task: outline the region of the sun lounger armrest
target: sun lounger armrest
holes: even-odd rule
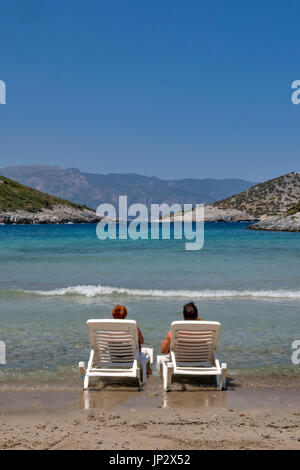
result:
[[[147,347],[142,347],[141,350],[141,352],[149,356],[150,360],[151,365],[153,362],[153,348]]]

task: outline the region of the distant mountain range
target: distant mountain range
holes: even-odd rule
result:
[[[75,168],[65,169],[55,166],[43,166],[34,165],[30,166],[13,166],[0,169],[0,174],[27,186],[69,201],[96,209],[99,204],[106,203],[118,204],[119,195],[128,195],[128,204],[143,203],[149,207],[151,203],[166,203],[170,204],[177,203],[181,204],[188,203],[209,204],[249,189],[255,183],[239,179],[199,179],[163,180],[156,177],[148,177],[136,174],[100,174],[84,173]]]

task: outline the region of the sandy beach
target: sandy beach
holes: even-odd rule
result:
[[[29,388],[15,385],[10,389],[8,385],[0,390],[0,420],[1,426],[0,449],[84,449],[129,450],[149,449],[153,450],[232,449],[300,449],[300,377],[249,377],[229,378],[228,391],[219,392],[210,386],[201,387],[179,383],[174,384],[170,393],[164,392],[158,376],[153,376],[141,392],[131,386],[106,385],[99,389],[86,392],[52,384]]]

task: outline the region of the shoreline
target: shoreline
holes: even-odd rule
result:
[[[55,225],[59,224],[66,225],[70,224],[97,223],[104,219],[102,216],[98,216],[94,211],[84,207],[75,207],[71,205],[61,205],[55,205],[52,209],[45,208],[31,212],[26,210],[14,210],[0,211],[0,219],[1,225],[7,226],[12,225]]]
[[[244,379],[234,383],[229,380],[227,391],[220,392],[211,386],[201,387],[174,383],[171,393],[164,392],[159,377],[153,376],[140,392],[132,386],[116,385],[106,385],[100,390],[83,391],[33,390],[8,392],[0,388],[0,422],[1,426],[0,449],[110,449],[115,450],[158,449],[274,449],[300,449],[300,377],[285,380],[264,381],[256,379],[247,385]]]
[[[63,367],[56,370],[42,369],[31,371],[8,369],[5,371],[0,371],[0,393],[41,392],[57,392],[80,393],[83,387],[83,380],[80,374],[78,367]],[[228,369],[227,374],[227,390],[269,389],[274,387],[284,390],[300,389],[300,366],[290,366],[283,369],[274,367],[269,369],[256,368],[254,369]],[[207,389],[214,390],[214,379],[209,380],[206,376],[202,381],[199,377],[195,379],[191,378],[187,380],[186,385],[188,389],[196,390],[200,392]],[[148,378],[146,386],[150,386],[159,390],[162,384],[156,364],[152,364],[153,375]],[[175,378],[174,389],[176,390],[181,387],[181,383],[185,383],[184,379]],[[129,386],[133,383],[129,382],[123,382],[125,388]]]
[[[244,229],[260,232],[300,233],[299,218],[298,216],[298,220],[295,224],[293,220],[291,224],[279,226],[274,223],[268,222],[268,218],[262,220],[257,218],[253,220],[249,219],[234,220],[220,219],[211,220],[209,219],[204,221],[204,224],[226,224],[227,226],[241,223],[248,224]],[[74,225],[96,225],[104,219],[96,216],[90,220],[80,220],[79,216],[77,220],[71,219],[67,219],[59,221],[49,219],[41,221],[34,220],[34,216],[29,217],[25,217],[26,221],[17,219],[17,220],[12,219],[4,221],[4,214],[0,214],[0,226],[33,226]],[[162,225],[165,223],[171,224],[184,223],[180,220],[167,220],[162,219],[158,220],[149,220],[147,224],[156,223]],[[108,221],[108,223],[114,223],[118,226],[119,222],[118,220],[115,221]],[[276,218],[276,221],[282,222],[281,218]],[[129,224],[132,220],[128,220]]]

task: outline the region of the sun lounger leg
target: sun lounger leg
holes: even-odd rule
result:
[[[84,382],[84,390],[88,390],[90,383],[91,383],[90,378],[88,375],[85,375]]]
[[[226,390],[226,383],[227,369],[227,365],[226,363],[222,363],[221,366],[221,381],[222,389],[225,390]]]
[[[142,348],[142,352],[140,358],[140,362],[142,369],[142,380],[140,384],[141,385],[146,382],[147,378],[147,370],[148,368],[151,369],[151,356],[149,355],[149,351],[144,351],[149,349],[151,348]]]
[[[143,385],[146,381],[147,375],[147,361],[141,361],[139,371],[139,378],[140,376],[139,382],[139,386]]]
[[[220,390],[222,390],[222,386],[221,375],[216,375],[217,388]]]
[[[94,358],[94,350],[92,349],[90,353],[90,356],[86,372],[85,371],[84,384],[84,390],[87,390],[91,384],[91,377],[88,375],[92,367],[93,362]]]
[[[171,364],[167,362],[163,362],[163,374],[164,390],[169,391],[170,391],[172,377],[173,369],[172,364]]]
[[[169,354],[164,354],[166,355],[158,355],[157,358],[157,362],[156,367],[159,372],[159,373],[162,378],[163,374],[163,363],[167,361],[168,363],[170,360]]]

